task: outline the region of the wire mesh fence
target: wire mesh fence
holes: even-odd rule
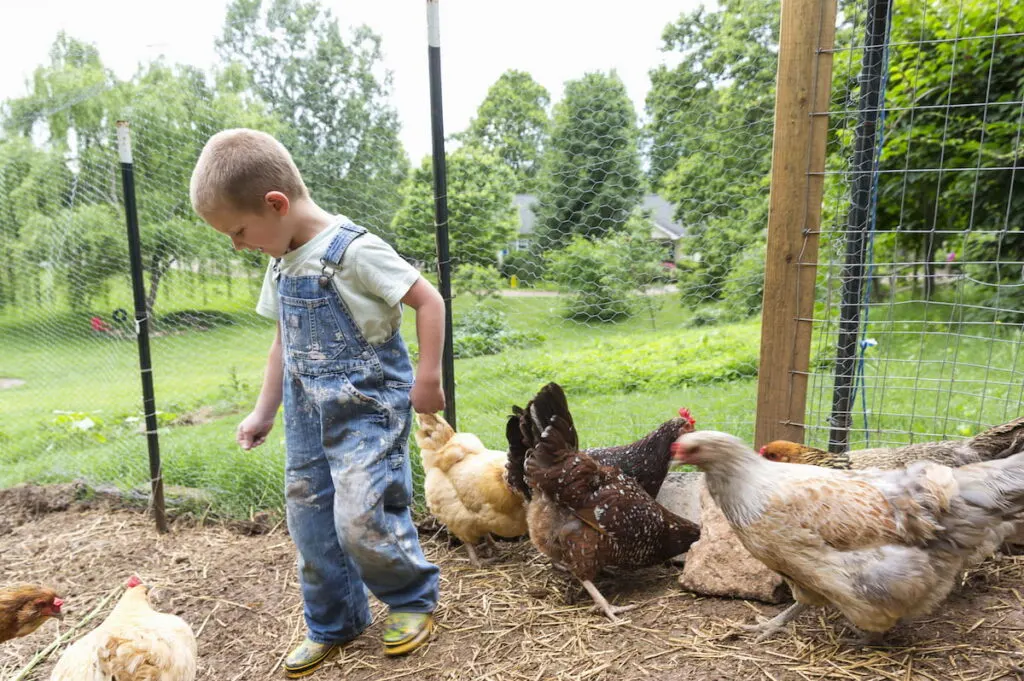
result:
[[[171,501],[240,516],[282,504],[284,444],[280,421],[263,448],[243,453],[234,442],[234,428],[256,400],[274,324],[254,312],[267,262],[260,253],[239,252],[191,213],[188,179],[205,140],[220,129],[249,126],[273,133],[291,150],[315,201],[378,233],[435,282],[437,267],[430,159],[409,159],[402,146],[391,75],[381,66],[381,40],[365,27],[344,30],[315,4],[233,3],[218,47],[219,65],[211,72],[155,60],[124,81],[107,72],[97,49],[61,35],[25,96],[5,103],[0,148],[0,324],[4,339],[0,399],[0,484],[77,479],[146,492],[149,481],[114,122],[131,121],[164,477]],[[623,443],[641,436],[688,405],[702,426],[753,436],[779,32],[779,3],[762,0],[681,14],[664,27],[662,64],[652,64],[646,101],[634,102],[615,71],[583,72],[553,93],[526,71],[509,70],[493,83],[467,127],[448,131],[448,181],[459,429],[477,433],[490,448],[504,448],[504,416],[549,380],[565,386],[584,445]],[[855,163],[866,5],[857,2],[841,11],[834,69],[830,130],[808,419],[812,440],[828,438],[841,311],[859,309],[852,445],[905,440],[910,435],[959,435],[1017,413],[1021,405],[1019,185],[1021,106],[1021,11],[1009,3],[897,2],[884,43],[885,82],[870,180],[862,266],[863,294],[852,308],[842,289]],[[416,356],[415,323],[407,313],[402,331]]]
[[[1013,3],[897,0],[849,8],[837,34],[831,104],[827,113],[830,124],[811,385],[807,414],[810,439],[823,446],[860,448],[927,439],[956,439],[1020,416],[1024,391],[1021,337],[1022,270],[1021,209],[1024,193],[1019,176],[1024,105],[1019,69],[1024,62],[1024,12]]]

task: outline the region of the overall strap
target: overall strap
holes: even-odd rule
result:
[[[332,276],[335,270],[339,268],[345,252],[350,244],[357,238],[367,233],[366,229],[351,222],[347,221],[342,223],[336,235],[332,240],[320,261],[323,267],[321,274],[325,276]]]

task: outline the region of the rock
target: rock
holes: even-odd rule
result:
[[[751,555],[742,545],[722,513],[712,499],[705,486],[700,485],[701,516],[701,538],[690,547],[679,582],[684,589],[700,595],[752,599],[774,604],[791,600],[790,590],[781,577]]]
[[[703,473],[697,472],[669,472],[660,489],[656,501],[673,513],[689,520],[699,526],[701,521],[701,508],[700,493],[703,486]]]

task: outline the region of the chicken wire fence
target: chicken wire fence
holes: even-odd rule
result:
[[[829,125],[811,372],[806,417],[808,439],[819,446],[860,448],[927,439],[957,439],[1018,417],[1024,405],[1024,357],[1022,351],[1024,288],[1022,221],[1024,204],[1021,134],[1024,117],[1024,8],[1017,2],[878,0],[848,9],[840,19],[833,53],[833,83],[828,111]]]
[[[313,2],[278,3],[268,13],[255,3],[232,3],[213,73],[154,60],[127,81],[112,77],[95,48],[61,35],[24,97],[6,102],[0,144],[0,237],[6,257],[0,271],[0,318],[5,348],[0,377],[0,485],[78,479],[146,494],[149,481],[115,123],[120,118],[131,124],[163,474],[171,502],[238,516],[282,505],[284,444],[280,421],[264,447],[245,453],[234,444],[234,427],[256,400],[274,324],[254,313],[266,263],[263,255],[237,251],[192,215],[187,184],[201,146],[217,130],[245,125],[275,133],[291,150],[316,201],[383,236],[435,283],[437,267],[431,162],[409,158],[401,144],[393,81],[380,62],[381,42],[367,29],[340,30]],[[766,0],[682,14],[664,27],[661,64],[652,64],[647,98],[635,102],[614,70],[585,72],[552,93],[523,71],[509,70],[486,89],[449,78],[444,91],[470,87],[485,93],[476,114],[464,129],[446,129],[458,428],[477,433],[490,448],[504,449],[504,417],[551,379],[564,385],[585,446],[628,442],[690,406],[700,426],[753,436],[779,30],[779,4]],[[958,23],[933,25],[941,11],[910,2],[892,24],[879,173],[871,189],[873,224],[861,339],[874,341],[862,363],[872,442],[993,422],[1020,406],[1019,323],[1013,316],[1020,269],[1012,166],[1019,161],[1020,59],[1017,8],[959,5]],[[865,8],[857,4],[842,11],[837,43],[812,383],[807,420],[814,438],[827,434],[841,303]],[[917,89],[893,70],[919,61],[937,84],[936,60],[911,57],[923,49],[972,55],[974,67],[998,53],[1006,75],[946,80],[945,90]],[[416,354],[415,325],[408,313],[402,330]],[[964,140],[980,125],[987,131],[973,148]],[[943,136],[918,139],[927,122]],[[942,261],[925,274],[913,263]]]

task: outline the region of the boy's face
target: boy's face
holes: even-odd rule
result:
[[[202,217],[217,231],[228,236],[236,250],[256,250],[274,257],[281,257],[288,251],[292,236],[288,221],[284,219],[288,212],[288,198],[276,191],[267,194],[267,204],[262,212],[257,213],[226,208],[214,211]]]

